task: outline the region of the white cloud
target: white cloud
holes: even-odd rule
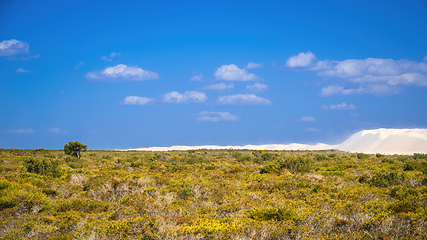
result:
[[[236,121],[240,119],[237,116],[233,115],[228,112],[213,112],[203,111],[199,113],[197,118],[196,118],[198,121],[207,122],[229,121]]]
[[[131,96],[129,96],[125,98],[122,103],[124,105],[146,105],[155,101],[154,99],[145,97]]]
[[[118,57],[122,56],[119,54],[121,53],[112,52],[111,54],[110,52],[109,58],[106,56],[101,56],[101,60],[106,61],[112,61],[112,58],[119,56]]]
[[[288,67],[306,67],[305,70],[316,71],[319,76],[338,78],[344,79],[349,81],[363,84],[365,83],[395,85],[404,85],[427,86],[427,62],[418,62],[402,59],[404,60],[400,60],[377,58],[355,59],[349,59],[341,61],[327,60],[319,61],[315,61],[316,57],[311,53],[309,52],[305,54],[301,53],[288,59],[287,64]],[[377,91],[369,91],[363,90],[362,93],[377,94]],[[395,90],[388,89],[395,94]],[[357,91],[349,91],[353,93],[357,93]],[[423,60],[427,61],[427,56]]]
[[[52,127],[48,129],[48,132],[55,134],[59,134],[64,135],[68,134],[68,131],[66,130],[61,129],[58,127]]]
[[[199,82],[203,80],[203,74],[198,74],[200,75],[195,75],[189,80],[191,81],[195,81]]]
[[[235,94],[237,95],[220,96],[217,101],[221,104],[234,105],[270,105],[271,101],[267,99],[257,96],[253,94]]]
[[[40,57],[40,54],[35,54],[37,55],[33,55],[26,57],[22,56],[22,57],[17,59],[17,60],[26,61],[30,60],[31,59],[35,59]],[[14,60],[16,60],[16,58],[11,58]]]
[[[332,85],[321,89],[320,96],[326,97],[339,94],[342,95],[363,94],[385,95],[397,94],[399,91],[396,87],[392,87],[387,85],[381,84],[372,84],[364,87],[360,86],[359,88],[355,89],[344,89],[344,86]]]
[[[315,128],[307,128],[303,131],[308,132],[319,132],[322,130]]]
[[[322,104],[321,109],[328,110],[328,109],[331,110],[354,110],[357,108],[352,104],[346,104],[344,101],[343,103],[335,105],[328,105],[330,106],[323,105]]]
[[[209,85],[204,87],[203,89],[210,90],[221,90],[232,89],[234,88],[234,84],[230,83],[232,84],[219,83],[217,84]]]
[[[168,93],[164,95],[163,100],[164,102],[171,103],[200,103],[204,102],[208,99],[207,98],[206,94],[202,92],[192,91],[186,91],[186,92],[182,94],[176,91],[174,91]]]
[[[153,79],[157,79],[160,77],[157,73],[139,68],[140,67],[131,67],[123,64],[119,64],[119,65],[106,68],[100,72],[88,72],[85,77],[92,80],[101,80],[99,81],[106,80],[123,80],[140,81]]]
[[[305,122],[311,122],[315,121],[315,118],[310,116],[305,116],[301,117],[300,121]]]
[[[26,70],[22,68],[18,68],[17,70],[16,68],[16,72],[21,73],[27,73],[31,71],[27,70]]]
[[[259,68],[263,67],[263,65],[259,63],[256,63],[250,62],[248,63],[246,68],[249,69],[255,68]]]
[[[265,91],[268,87],[268,85],[259,83],[255,83],[254,85],[248,85],[247,84],[246,89],[253,91],[260,91],[258,92]]]
[[[427,63],[404,60],[399,60],[376,58],[368,58],[366,59],[350,59],[342,61],[329,61],[331,60],[319,61],[311,70],[317,71],[320,76],[334,77],[346,79],[350,81],[361,83],[385,83],[389,85],[408,85],[427,86]]]
[[[287,59],[286,66],[289,67],[307,67],[312,65],[314,60],[316,59],[315,55],[309,51],[310,52],[304,53],[302,52],[297,55],[291,57]]]
[[[425,57],[424,55],[423,61],[427,61],[427,54]]]
[[[27,129],[19,129],[13,130],[11,129],[6,131],[6,133],[15,134],[28,134],[36,132],[33,129],[29,128]]]
[[[85,63],[82,61],[78,63],[75,67],[76,70],[80,68],[79,67],[83,65]]]
[[[231,65],[224,65],[219,68],[216,70],[214,75],[217,80],[232,81],[253,81],[260,80],[258,76],[251,73],[248,73],[246,69],[241,69],[237,66],[233,64],[229,64]]]
[[[13,39],[10,40],[4,40],[1,42],[0,43],[0,56],[9,56],[21,54],[28,54],[29,52],[29,43],[20,41]]]

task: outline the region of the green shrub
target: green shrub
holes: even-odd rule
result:
[[[416,202],[406,199],[405,200],[397,201],[391,204],[390,204],[389,208],[392,212],[396,214],[401,213],[416,212],[417,207],[418,207]]]
[[[77,158],[77,157],[70,156],[65,158],[65,162],[72,168],[75,169],[79,169],[84,167],[85,165],[85,160]]]
[[[251,160],[251,156],[250,155],[241,153],[242,152],[235,151],[232,156],[239,162],[251,161],[249,160]]]
[[[426,159],[427,161],[427,154],[415,153],[413,155],[414,160],[415,159]]]
[[[209,165],[205,167],[205,170],[214,170],[217,168],[213,165]]]
[[[370,178],[370,176],[366,173],[361,174],[358,178],[358,181],[361,183],[365,183],[369,182]]]
[[[274,220],[276,221],[291,220],[295,219],[296,215],[295,211],[293,209],[279,208],[275,208],[270,207],[266,208],[260,208],[252,210],[249,214],[248,217],[253,219],[256,220]]]
[[[263,153],[262,153],[260,157],[264,160],[262,161],[269,161],[267,162],[273,161],[276,157],[276,155],[270,152],[265,152]]]
[[[406,162],[403,169],[405,171],[414,171],[414,170],[422,172],[425,174],[427,174],[427,162],[409,161],[411,162]]]
[[[387,187],[395,185],[397,185],[403,180],[403,176],[402,174],[398,174],[398,172],[392,171],[381,171],[383,172],[378,172],[373,175],[369,181],[369,182],[372,186],[381,187]]]
[[[315,157],[317,161],[320,161],[328,159],[329,158],[325,155],[316,154]]]
[[[360,159],[368,159],[370,155],[369,154],[361,153],[357,153],[357,158]]]
[[[285,168],[292,171],[303,172],[308,172],[311,170],[312,166],[311,160],[310,159],[299,156],[295,157],[294,156],[290,156],[285,159],[279,162],[280,169],[281,168]]]
[[[24,160],[24,165],[27,169],[28,172],[37,174],[50,176],[53,177],[59,177],[62,175],[62,171],[59,167],[59,161],[57,160],[51,160],[29,157]]]
[[[49,196],[57,196],[61,193],[59,191],[51,188],[44,188],[42,189],[42,193],[43,193]]]
[[[394,160],[389,158],[383,158],[382,157],[381,162],[385,163],[394,164]]]
[[[76,199],[67,199],[60,202],[58,206],[58,211],[62,212],[73,211],[77,211],[89,213],[97,213],[104,212],[108,211],[109,205],[109,203],[101,201],[94,200],[86,198],[78,198]]]
[[[276,164],[272,163],[270,163],[266,165],[261,168],[260,172],[261,174],[270,173],[276,173],[278,172],[278,168],[277,168]]]
[[[178,195],[181,199],[186,200],[192,197],[194,197],[195,192],[191,189],[187,187],[185,187],[181,189],[178,193]]]
[[[10,186],[10,182],[4,179],[0,179],[0,190],[2,190]]]

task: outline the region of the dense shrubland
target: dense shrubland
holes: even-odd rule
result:
[[[300,239],[305,238],[340,239],[399,239],[404,238],[427,239],[427,155],[399,156],[356,154],[334,151],[299,152],[289,151],[255,151],[215,150],[156,152],[111,151],[89,151],[80,158],[64,155],[63,151],[3,149],[0,153],[0,239],[267,239]]]

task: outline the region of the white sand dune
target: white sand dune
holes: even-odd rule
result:
[[[262,150],[321,150],[334,149],[352,152],[374,153],[391,154],[402,154],[427,153],[427,129],[390,129],[380,128],[380,129],[360,131],[354,134],[348,139],[342,143],[337,145],[331,145],[320,143],[314,145],[294,143],[288,144],[249,145],[241,146],[222,146],[214,145],[192,146],[151,147],[147,148],[140,148],[130,149],[128,150],[151,151],[194,150],[203,149],[239,149]]]
[[[321,150],[332,149],[336,148],[336,145],[331,145],[320,143],[313,145],[294,143],[285,145],[283,144],[254,145],[236,146],[227,145],[229,146],[208,145],[198,146],[182,146],[160,147],[138,148],[128,150],[152,151],[159,151],[186,150],[211,149],[217,150],[220,149],[239,149],[262,150]]]
[[[380,128],[380,129],[360,131],[354,134],[348,139],[336,147],[337,149],[352,152],[376,153],[389,154],[404,154],[423,153],[427,153],[427,129],[390,129]]]

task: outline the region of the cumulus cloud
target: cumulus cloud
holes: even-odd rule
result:
[[[121,56],[120,53],[119,53],[114,52],[110,53],[109,57],[105,56],[101,56],[101,60],[106,61],[112,61],[112,58],[119,57]]]
[[[315,118],[310,116],[304,116],[300,118],[300,121],[305,122],[311,122],[315,121]]]
[[[352,104],[346,104],[344,101],[343,103],[335,105],[328,105],[330,106],[323,105],[322,104],[321,109],[328,110],[354,110],[357,108]]]
[[[342,95],[363,94],[385,95],[397,94],[400,91],[395,87],[382,84],[370,84],[372,85],[363,86],[365,87],[361,86],[359,88],[355,89],[346,89],[342,86],[334,85],[332,85],[321,89],[320,96],[326,97],[334,95]]]
[[[268,87],[268,85],[259,83],[255,83],[254,85],[247,85],[246,88],[248,90],[262,92],[260,91],[265,91]]]
[[[209,90],[221,90],[232,89],[234,88],[234,84],[227,84],[223,83],[219,83],[217,84],[209,85],[204,87],[204,89]]]
[[[256,63],[250,62],[248,63],[246,68],[249,69],[255,68],[259,68],[263,67],[263,65],[259,63]]]
[[[145,97],[131,96],[129,96],[125,98],[122,103],[124,105],[146,105],[155,101],[154,99]]]
[[[393,85],[404,85],[427,86],[427,63],[407,60],[400,60],[377,58],[355,59],[349,59],[341,61],[330,60],[316,61],[316,57],[311,53],[309,52],[305,54],[301,53],[288,59],[287,66],[290,67],[307,67],[304,69],[311,71],[316,71],[319,76],[344,79],[345,80],[362,84],[378,84],[395,86]],[[365,88],[358,93],[377,94],[375,90],[370,91]],[[354,94],[359,92],[356,91],[344,91],[341,93],[349,93]],[[394,93],[395,93],[397,89],[387,89]],[[427,61],[425,57],[423,61]]]
[[[101,81],[106,80],[106,81],[119,80],[142,81],[145,80],[156,79],[160,78],[158,74],[154,72],[142,69],[138,67],[133,67],[122,64],[118,64],[120,65],[105,68],[105,69],[99,72],[96,71],[92,72],[88,72],[85,77],[91,80],[97,80]]]
[[[16,68],[16,72],[21,73],[27,73],[31,71],[27,70],[26,70],[22,68],[18,68],[17,70]]]
[[[334,61],[326,60],[317,62],[316,66],[311,69],[317,71],[320,76],[332,77],[346,79],[353,82],[364,83],[381,83],[391,85],[408,85],[427,86],[427,63],[404,60],[399,60],[376,58],[369,58],[365,59],[350,59],[342,61]]]
[[[29,128],[25,129],[15,129],[17,130],[10,129],[6,131],[6,133],[15,134],[30,134],[36,132],[33,129]]]
[[[28,54],[29,52],[29,44],[26,42],[19,41],[15,39],[10,39],[12,40],[4,40],[1,42],[0,43],[0,56],[11,56],[21,54]]]
[[[68,134],[68,131],[66,130],[61,129],[58,127],[52,127],[48,129],[48,132],[55,134],[59,134],[63,135]]]
[[[190,80],[190,81],[194,81],[199,82],[203,80],[203,74],[198,74],[200,75],[194,75]]]
[[[182,94],[176,91],[174,91],[168,93],[164,95],[163,100],[164,102],[169,103],[201,103],[206,101],[207,97],[205,93],[196,91],[186,91],[186,92]]]
[[[302,52],[297,55],[291,57],[287,59],[286,66],[289,67],[306,67],[311,66],[316,58],[314,54],[309,51],[310,52],[304,53]]]
[[[233,115],[228,112],[213,112],[203,111],[198,114],[197,121],[208,122],[230,121],[236,121],[240,119],[237,116]]]
[[[228,105],[270,105],[271,101],[267,99],[257,96],[253,94],[235,94],[237,95],[220,96],[218,99],[218,103]]]
[[[251,73],[248,73],[246,69],[241,69],[237,66],[233,64],[229,64],[231,65],[224,65],[220,67],[216,70],[214,75],[217,80],[232,81],[255,81],[260,79],[258,76]]]

